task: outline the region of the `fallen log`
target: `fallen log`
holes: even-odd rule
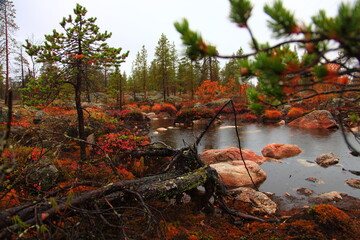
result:
[[[0,239],[17,230],[19,226],[13,222],[13,218],[16,214],[26,225],[30,226],[38,224],[38,218],[43,221],[49,218],[54,218],[58,212],[72,211],[70,207],[83,207],[84,204],[89,205],[93,202],[103,199],[107,199],[116,200],[118,205],[122,201],[124,201],[127,190],[130,190],[140,195],[143,200],[171,198],[179,194],[205,184],[209,179],[213,177],[213,170],[209,167],[204,167],[192,172],[181,173],[177,171],[135,180],[121,181],[109,184],[100,188],[83,192],[69,201],[66,196],[59,197],[54,199],[59,204],[55,207],[49,203],[49,199],[45,199],[37,203],[19,207],[7,209],[0,212],[0,228],[1,230]]]

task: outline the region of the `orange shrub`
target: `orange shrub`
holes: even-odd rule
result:
[[[270,119],[280,119],[282,116],[282,112],[277,110],[266,110],[265,113],[265,118]]]
[[[123,107],[126,108],[138,108],[138,107],[137,103],[133,103],[131,104],[127,104]]]
[[[198,88],[196,92],[194,93],[200,97],[200,99],[210,100],[215,98],[219,90],[219,82],[217,81],[205,80]]]
[[[306,112],[303,108],[296,107],[292,107],[287,114],[288,117],[290,118],[294,118],[298,117]]]
[[[164,103],[161,105],[160,112],[166,112],[170,114],[175,114],[177,111],[176,107],[173,105],[168,103]]]
[[[161,110],[161,105],[158,103],[156,103],[152,106],[151,111],[152,111],[156,113],[159,113]]]
[[[19,204],[20,202],[18,198],[18,195],[14,189],[11,189],[10,191],[6,193],[6,195],[1,198],[3,199],[0,199],[0,208],[6,208],[13,207]],[[0,196],[4,195],[2,194],[4,193],[0,192]]]
[[[140,111],[142,112],[149,113],[151,111],[151,107],[148,105],[144,105],[140,107]]]

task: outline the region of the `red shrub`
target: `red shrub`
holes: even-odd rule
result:
[[[239,117],[240,121],[245,122],[256,122],[258,119],[258,117],[250,113],[245,113],[247,114],[244,114]]]
[[[149,144],[149,140],[147,136],[136,136],[129,131],[128,130],[124,130],[124,131],[117,133],[111,133],[107,134],[103,137],[98,138],[98,140],[97,144],[101,146],[106,153],[110,156],[116,156],[117,153],[122,151],[131,150],[135,148]],[[98,154],[103,156],[104,152],[100,150],[99,149]]]

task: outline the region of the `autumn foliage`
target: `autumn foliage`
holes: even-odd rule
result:
[[[264,118],[265,116],[265,118],[274,120],[277,119],[281,119],[282,117],[283,116],[281,111],[275,110],[265,110]]]
[[[224,84],[222,84],[217,81],[206,80],[201,83],[203,84],[200,85],[195,93],[201,100],[213,100],[219,97],[227,97],[235,95],[245,95],[246,90],[248,86],[246,85],[248,84],[243,84],[238,87],[236,86],[235,81],[235,80],[231,78]]]
[[[113,157],[120,153],[124,151],[135,149],[146,145],[149,144],[149,140],[147,136],[137,136],[129,131],[130,130],[124,130],[124,131],[117,133],[109,133],[103,136],[98,138],[98,142],[97,143],[101,148],[102,149],[97,151],[97,154],[102,155],[103,155],[105,151],[109,156]]]
[[[300,116],[304,114],[306,111],[304,109],[297,107],[293,107],[288,111],[287,116],[287,117],[291,118],[295,118]]]

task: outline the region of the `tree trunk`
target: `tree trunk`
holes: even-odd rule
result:
[[[5,27],[5,54],[6,68],[5,85],[5,104],[9,103],[8,102],[8,93],[10,84],[9,81],[9,44],[8,27],[7,10],[6,6],[4,9]]]
[[[79,143],[80,151],[80,155],[81,161],[85,161],[86,159],[86,147],[85,140],[86,142],[85,129],[85,124],[83,110],[81,104],[81,92],[80,88],[81,84],[80,84],[75,87],[75,102],[77,114],[78,122],[78,138],[80,139]]]

